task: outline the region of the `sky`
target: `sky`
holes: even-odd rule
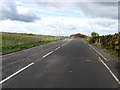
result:
[[[88,0],[88,1],[83,2],[79,0],[70,0],[68,1],[62,0],[63,1],[49,0],[5,0],[0,0],[0,32],[8,32],[27,33],[39,34],[48,35],[52,35],[57,36],[59,35],[64,36],[68,36],[72,34],[81,33],[86,35],[90,35],[92,31],[99,33],[100,35],[104,35],[113,34],[118,32],[118,4],[117,0],[107,0],[103,2],[98,0],[98,1],[93,0],[93,1]]]

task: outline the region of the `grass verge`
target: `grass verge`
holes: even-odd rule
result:
[[[99,48],[108,55],[115,59],[118,64],[119,68],[120,66],[120,59],[119,52],[113,50],[107,49],[105,47],[98,43],[92,43]],[[83,40],[85,42],[89,42],[89,39],[88,41],[85,37]]]
[[[62,40],[66,37],[60,37],[62,38],[52,36],[44,35],[40,35],[30,34],[16,33],[2,33],[2,50],[1,54],[5,54],[17,51],[24,49],[25,49],[36,46],[49,43],[52,42],[59,41],[57,40]]]

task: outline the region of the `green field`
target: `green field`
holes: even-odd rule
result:
[[[2,38],[2,50],[1,54],[3,54],[19,50],[29,48],[34,46],[38,46],[39,45],[48,43],[64,39],[64,37],[60,37],[62,38],[52,36],[44,35],[29,34],[19,33],[0,33],[0,34]]]

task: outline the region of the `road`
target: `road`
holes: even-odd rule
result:
[[[2,72],[3,79],[1,82],[3,88],[118,88],[119,86],[119,81],[116,80],[113,74],[105,65],[106,65],[102,59],[95,51],[91,49],[89,45],[84,43],[83,41],[78,38],[74,38],[76,39],[68,39],[52,43],[51,43],[26,50],[15,54],[4,56],[3,57],[3,67]]]

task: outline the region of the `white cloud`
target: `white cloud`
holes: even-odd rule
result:
[[[30,14],[30,13],[29,9],[22,6],[18,6],[16,7],[17,11],[18,14],[23,15]]]
[[[63,1],[68,2],[119,2],[119,0],[65,0],[67,1],[63,0],[36,0],[38,2],[65,2]],[[30,0],[34,2],[35,0]]]
[[[64,17],[66,18],[60,17],[55,17],[57,18],[51,17],[47,17],[49,18],[43,18],[39,21],[33,22],[34,23],[29,23],[14,21],[9,20],[3,21],[0,23],[0,27],[3,27],[1,28],[3,31],[16,32],[14,31],[18,32],[33,33],[38,34],[36,33],[40,34],[57,35],[59,34],[59,31],[61,35],[70,35],[74,33],[82,33],[88,35],[93,31],[97,32],[101,35],[109,34],[113,33],[112,34],[117,32],[118,28],[117,27],[118,23],[117,25],[117,20],[110,19],[98,18],[76,18]]]
[[[4,20],[8,19],[21,21],[28,22],[33,22],[37,19],[39,18],[27,8],[23,6],[22,5],[21,3],[17,1],[16,3],[14,0],[12,0],[9,2],[7,2],[9,0],[5,0],[7,1],[5,2],[2,2],[2,6],[1,4],[0,9],[1,7],[0,12],[3,14],[0,15],[0,19]]]
[[[95,18],[97,17],[106,18],[118,19],[118,3],[116,2],[100,2],[98,3],[94,2],[91,2],[87,3],[74,3],[87,15],[85,16],[89,16]]]
[[[61,36],[62,35],[70,35],[74,33],[82,33],[88,35],[90,35],[91,32],[94,31],[100,34],[100,35],[111,34],[118,32],[118,27],[117,12],[118,8],[116,5],[116,3],[91,3],[77,3],[73,2],[67,3],[63,2],[57,3],[59,2],[50,2],[52,3],[46,2],[38,2],[36,3],[40,6],[36,6],[35,3],[33,6],[35,5],[35,7],[31,7],[28,8],[23,5],[19,2],[18,1],[14,3],[10,3],[5,5],[3,10],[5,14],[4,15],[6,16],[3,16],[7,19],[9,18],[10,20],[5,20],[0,22],[0,26],[2,31],[17,32],[41,34],[56,35],[58,35],[60,31]],[[36,12],[35,14],[31,12],[32,10],[37,12],[41,18],[41,20],[37,19],[36,16]],[[77,14],[80,15],[76,17],[71,15],[73,15],[73,14]],[[84,17],[79,16],[81,15],[84,15]],[[52,15],[50,14],[54,14],[54,18]],[[32,23],[27,23],[27,22],[31,22]],[[20,22],[23,21],[25,22]]]

